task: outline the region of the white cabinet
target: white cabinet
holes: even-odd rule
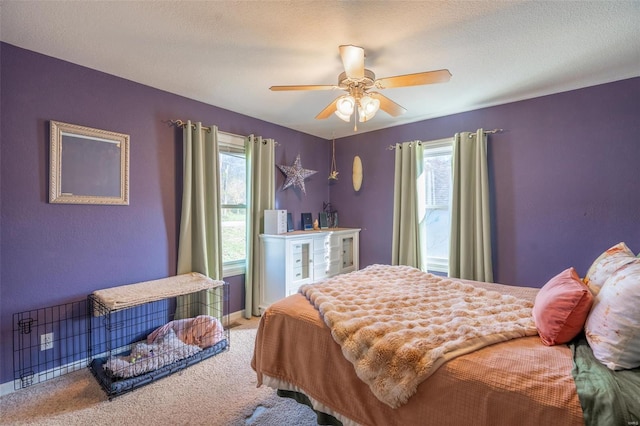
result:
[[[260,312],[272,303],[297,292],[301,285],[316,282],[338,274],[354,271],[359,269],[359,235],[360,229],[344,228],[316,231],[297,231],[284,234],[272,235],[260,234],[261,249]]]

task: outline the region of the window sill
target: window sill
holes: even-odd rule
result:
[[[246,266],[244,261],[236,262],[228,264],[223,266],[223,277],[225,278],[233,276],[242,275],[246,274]]]
[[[433,259],[432,257],[431,261],[427,260],[427,270],[430,272],[436,272],[441,273],[448,274],[448,264],[445,258],[444,262],[443,260]]]

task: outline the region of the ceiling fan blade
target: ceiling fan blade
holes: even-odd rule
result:
[[[383,78],[376,80],[374,84],[376,88],[382,89],[400,87],[412,86],[448,82],[451,77],[451,73],[446,68],[441,70],[431,71]]]
[[[353,79],[364,79],[364,49],[361,47],[350,45],[339,45],[340,54],[347,77]]]
[[[271,86],[269,90],[276,91],[285,91],[306,90],[328,90],[339,89],[339,87],[334,85],[289,85],[285,86]]]
[[[398,104],[394,102],[385,96],[377,92],[367,92],[368,95],[373,98],[379,100],[380,104],[380,109],[381,109],[390,115],[395,117],[404,114],[407,110]]]
[[[336,105],[339,98],[341,97],[338,97],[315,117],[317,119],[325,119],[331,116],[337,109]]]

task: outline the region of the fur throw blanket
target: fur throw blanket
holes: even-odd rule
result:
[[[319,311],[345,356],[354,365],[357,376],[366,383],[377,398],[393,408],[403,405],[417,391],[417,386],[448,360],[492,344],[523,336],[536,335],[536,329],[532,315],[532,302],[440,277],[406,266],[372,265],[362,270],[334,277],[320,283],[302,286],[300,290]]]

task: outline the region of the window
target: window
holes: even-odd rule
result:
[[[426,241],[422,244],[426,249],[427,270],[448,273],[448,262],[450,233],[452,173],[451,165],[453,142],[450,138],[423,143],[424,154],[423,173],[425,193],[424,218],[426,229]]]
[[[220,188],[221,194],[221,214],[223,274],[226,277],[245,273],[246,245],[246,162],[244,138],[219,131]]]

